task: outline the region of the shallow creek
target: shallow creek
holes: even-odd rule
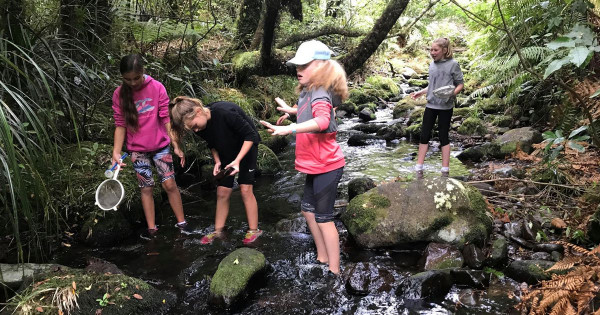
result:
[[[413,265],[420,255],[420,250],[415,248],[371,250],[361,250],[355,246],[341,223],[337,222],[341,237],[342,267],[347,269],[359,262],[369,262],[375,267],[387,270],[393,277],[388,291],[361,296],[350,294],[342,284],[326,277],[327,267],[315,264],[314,244],[310,235],[297,231],[277,231],[276,224],[279,220],[297,218],[304,177],[293,169],[293,143],[280,157],[284,170],[275,177],[262,176],[257,181],[255,192],[259,205],[260,227],[267,232],[251,246],[264,254],[270,266],[266,282],[250,295],[239,308],[228,312],[243,314],[472,314],[480,313],[501,314],[510,313],[515,302],[507,297],[513,292],[517,292],[517,284],[509,279],[493,280],[487,291],[454,287],[444,299],[436,302],[413,302],[396,294],[395,289],[404,278],[419,271]],[[211,308],[207,303],[210,281],[220,261],[233,250],[242,246],[242,239],[247,228],[243,206],[238,192],[234,192],[228,222],[227,238],[205,247],[199,243],[201,236],[210,230],[214,220],[215,191],[201,191],[199,185],[189,188],[184,200],[184,208],[189,221],[196,230],[193,235],[181,235],[174,226],[174,219],[169,209],[158,210],[158,221],[162,223],[158,237],[152,241],[145,241],[136,236],[129,239],[119,246],[110,248],[90,248],[75,246],[56,256],[56,262],[75,267],[83,267],[87,256],[98,257],[114,263],[127,274],[144,280],[158,288],[176,295],[179,303],[171,310],[171,314],[222,314],[226,311]],[[339,204],[344,204],[347,197],[347,182],[354,178],[367,176],[378,182],[391,180],[397,177],[411,176],[417,145],[403,141],[388,143],[378,139],[363,147],[349,147],[346,142],[353,132],[352,127],[359,123],[354,117],[341,123],[338,141],[342,146],[347,163],[339,190]],[[433,152],[426,162],[426,173],[437,176],[440,165],[440,152]],[[392,124],[391,109],[377,111],[377,122]]]

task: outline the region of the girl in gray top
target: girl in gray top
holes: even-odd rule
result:
[[[420,91],[411,93],[411,97],[415,99],[426,93],[427,103],[423,117],[416,169],[417,178],[423,178],[423,166],[433,126],[437,116],[441,151],[442,151],[442,166],[441,173],[443,177],[448,177],[449,173],[450,146],[448,136],[452,114],[456,96],[462,90],[464,85],[462,72],[457,62],[452,57],[452,50],[448,38],[439,38],[433,41],[430,50],[430,54],[433,60],[430,65],[429,70],[429,82],[428,87]],[[446,87],[446,91],[440,91],[440,87]]]

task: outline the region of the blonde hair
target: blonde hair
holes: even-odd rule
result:
[[[169,105],[169,112],[171,123],[171,127],[172,131],[176,136],[178,142],[180,142],[183,137],[185,133],[185,122],[195,118],[198,112],[204,112],[204,106],[201,100],[185,96],[178,96],[173,99]]]
[[[446,48],[447,50],[445,54],[444,55],[445,59],[449,59],[453,57],[453,50],[449,39],[447,38],[437,38],[439,39],[435,39],[432,43],[437,45],[441,48],[443,49]]]
[[[348,98],[348,90],[345,70],[343,68],[337,61],[331,60],[316,60],[312,62],[318,62],[318,63],[313,71],[309,82],[307,86],[298,85],[296,89],[298,93],[305,87],[309,90],[319,88],[321,87],[327,90],[331,90],[335,94],[339,96],[342,102]]]

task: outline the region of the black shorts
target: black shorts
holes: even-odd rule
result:
[[[255,176],[257,163],[258,149],[258,144],[255,143],[244,157],[240,163],[239,173],[237,174],[238,178],[238,184],[254,185],[255,181]],[[227,176],[218,181],[217,186],[223,186],[229,188],[233,188],[234,180],[234,176]]]
[[[307,212],[311,212],[315,214],[315,219],[317,223],[325,223],[333,221],[334,217],[334,206],[337,193],[337,187],[343,173],[343,167],[323,174],[307,174],[304,190],[303,198],[301,204],[301,210]]]

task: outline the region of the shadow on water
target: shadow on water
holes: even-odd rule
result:
[[[355,246],[341,223],[337,222],[341,237],[342,265],[346,272],[358,263],[368,262],[376,268],[383,269],[391,275],[388,289],[369,294],[350,294],[343,281],[327,276],[327,267],[316,263],[314,244],[310,235],[295,231],[276,231],[276,223],[281,220],[298,217],[304,177],[293,169],[293,145],[279,157],[284,169],[277,177],[260,176],[255,186],[255,194],[258,200],[260,227],[266,232],[251,246],[264,254],[270,266],[265,284],[256,290],[237,308],[227,313],[252,314],[439,314],[456,313],[469,314],[480,313],[505,314],[514,303],[505,294],[516,286],[508,280],[494,283],[486,290],[481,291],[454,287],[444,300],[433,303],[417,303],[405,300],[394,292],[404,277],[417,272],[415,266],[421,251],[413,249],[362,250]],[[211,246],[201,245],[200,238],[213,227],[216,192],[193,187],[190,191],[195,198],[185,197],[184,206],[188,220],[195,230],[191,235],[180,235],[168,206],[157,212],[162,224],[157,238],[147,242],[135,236],[114,248],[89,248],[74,246],[56,258],[56,262],[75,267],[84,267],[86,256],[94,256],[113,262],[127,274],[145,280],[159,289],[176,293],[179,300],[171,314],[223,314],[223,310],[214,309],[207,304],[211,277],[215,272],[219,263],[227,254],[240,247],[247,225],[242,201],[238,192],[233,193],[225,240],[217,239]],[[357,120],[347,120],[340,127],[339,140],[348,161],[339,190],[342,197],[347,195],[346,188],[348,181],[359,176],[368,176],[379,182],[411,175],[416,145],[400,141],[392,144],[377,140],[365,147],[349,147],[346,142]],[[378,120],[391,121],[389,110],[378,111]],[[434,170],[439,167],[439,162],[429,162]],[[434,152],[432,161],[440,158]]]

